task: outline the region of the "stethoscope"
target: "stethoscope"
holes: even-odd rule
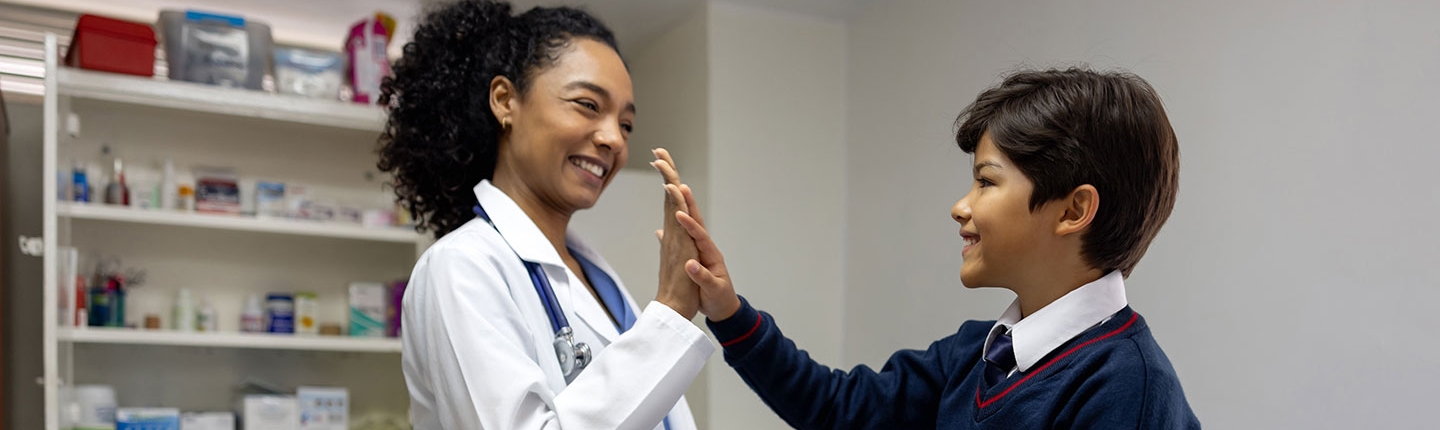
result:
[[[543,270],[540,264],[520,259],[527,269],[533,285],[542,301],[555,334],[553,343],[564,378],[569,381],[589,364],[592,358],[591,350],[587,343],[575,341],[573,331]],[[478,205],[473,207],[475,214],[484,220],[500,233],[482,207]],[[503,241],[505,236],[501,235]],[[515,252],[512,245],[511,250]]]

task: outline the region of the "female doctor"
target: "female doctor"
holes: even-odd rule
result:
[[[397,197],[438,240],[418,259],[403,299],[402,366],[411,400],[410,419],[415,429],[694,429],[694,420],[682,395],[714,349],[708,338],[690,322],[699,305],[698,290],[681,268],[689,256],[664,256],[660,277],[658,297],[641,311],[606,261],[567,229],[573,213],[592,207],[627,159],[627,141],[636,117],[631,82],[610,30],[590,15],[570,8],[536,8],[514,16],[508,3],[482,0],[467,0],[430,9],[384,85],[381,103],[389,108],[389,120],[380,140],[378,168],[393,175]],[[691,240],[676,223],[666,222],[665,240]],[[655,166],[679,183],[667,156],[658,151]],[[675,194],[668,194],[667,214],[679,207]]]

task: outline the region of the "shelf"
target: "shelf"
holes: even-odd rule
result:
[[[121,328],[86,327],[81,329],[61,328],[58,334],[58,340],[76,343],[200,347],[346,352],[394,353],[402,351],[401,342],[394,338],[364,338],[341,336],[301,336],[285,334],[270,334],[225,332],[209,333],[154,330],[141,330]]]
[[[364,131],[381,131],[385,118],[383,110],[377,107],[331,100],[307,98],[291,95],[275,94],[252,90],[227,88],[195,83],[90,71],[62,67],[57,69],[57,92],[63,96],[183,110],[324,126]]]
[[[231,215],[200,214],[167,210],[147,210],[96,204],[61,202],[56,207],[57,215],[62,218],[119,222],[265,233],[413,244],[421,240],[422,236],[412,230],[396,227],[368,228],[352,224],[282,219],[263,219]]]

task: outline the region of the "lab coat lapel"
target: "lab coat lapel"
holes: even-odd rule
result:
[[[607,345],[620,335],[615,323],[604,308],[604,304],[597,300],[583,284],[576,282],[571,290],[577,301],[584,297],[583,304],[578,304],[574,307],[581,320]],[[615,283],[626,303],[634,311],[628,295],[621,283],[620,278],[610,269],[609,265],[574,234],[568,234],[567,239],[567,245],[575,253],[601,268]]]
[[[534,223],[515,202],[487,180],[482,180],[475,188],[476,199],[484,209],[497,229],[522,260],[539,263],[544,270],[563,312],[572,325],[584,324],[606,345],[620,334],[599,301],[594,299],[589,290],[570,271],[549,241]],[[619,284],[619,280],[602,260],[592,254],[585,254],[586,258],[603,268]],[[568,245],[589,250],[572,235],[567,237]],[[574,326],[577,336],[584,337],[581,329]]]
[[[475,193],[478,202],[489,216],[493,224],[509,245],[523,260],[540,264],[564,267],[563,262],[554,248],[538,227],[511,198],[495,187],[486,179],[475,186]],[[547,271],[547,275],[553,276]],[[552,279],[552,284],[556,281]]]

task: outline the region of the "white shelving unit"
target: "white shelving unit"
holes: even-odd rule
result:
[[[404,243],[412,244],[424,239],[412,230],[401,228],[367,228],[351,224],[280,219],[268,219],[212,214],[201,214],[168,210],[140,210],[124,207],[99,204],[66,203],[58,204],[57,213],[59,217],[80,220],[104,221],[249,232],[324,237],[370,241]]]
[[[199,84],[65,68],[61,68],[55,71],[59,95],[82,99],[112,102],[136,106],[146,106],[240,117],[245,117],[367,131],[380,131],[383,121],[383,112],[375,107],[252,91],[232,89]]]
[[[321,298],[320,322],[344,324],[348,312],[345,291],[349,282],[383,282],[407,277],[417,255],[431,242],[407,227],[368,228],[355,224],[208,214],[59,201],[60,172],[69,172],[70,162],[99,156],[101,146],[118,148],[128,170],[149,160],[173,159],[177,171],[186,166],[228,166],[243,177],[300,184],[343,200],[378,205],[392,201],[374,169],[374,145],[385,119],[378,107],[58,67],[56,36],[47,36],[43,169],[47,181],[43,184],[44,286],[44,383],[46,430],[59,430],[59,391],[69,385],[98,383],[115,386],[121,406],[165,406],[191,410],[230,410],[235,382],[255,378],[284,385],[350,386],[352,415],[376,410],[403,413],[408,404],[399,366],[399,339],[247,333],[238,332],[238,311],[247,296],[275,291],[313,291]],[[167,328],[175,290],[186,287],[218,310],[219,332],[208,333],[126,328],[77,327],[60,319],[74,297],[61,297],[59,248],[76,247],[84,263],[87,254],[120,257],[126,266],[145,268],[149,280],[126,295],[126,320],[133,325],[147,315],[161,316]],[[93,171],[91,183],[105,180]]]
[[[362,338],[338,336],[302,336],[270,334],[181,332],[165,330],[142,330],[118,328],[102,328],[89,327],[62,329],[59,333],[59,340],[77,343],[197,347],[344,352],[379,353],[399,353],[402,346],[397,339],[383,338]]]

